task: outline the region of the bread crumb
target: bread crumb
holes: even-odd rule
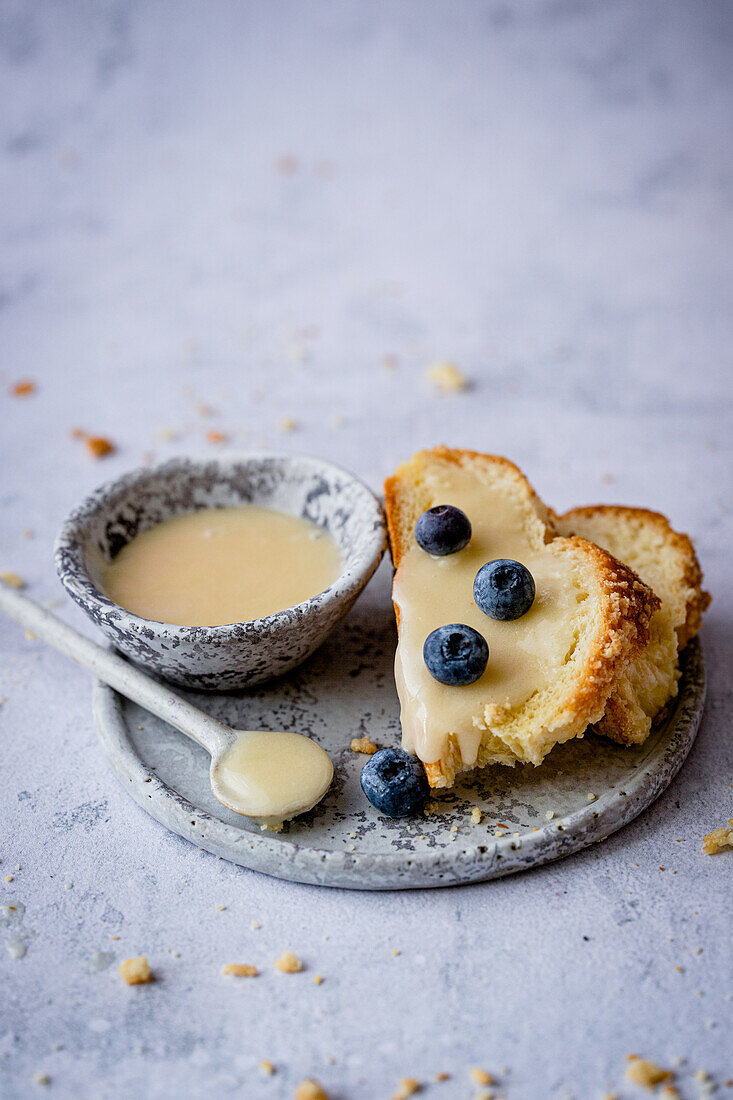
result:
[[[308,357],[308,346],[298,339],[290,341],[288,348],[289,359],[296,364],[303,363]]]
[[[215,907],[217,911],[222,911],[226,910],[226,906],[221,904],[217,904]]]
[[[674,1076],[673,1072],[662,1068],[650,1061],[631,1054],[628,1058],[628,1065],[626,1071],[626,1078],[630,1081],[640,1085],[652,1091],[660,1084],[672,1080]]]
[[[426,370],[425,374],[428,381],[438,390],[445,393],[462,391],[468,388],[468,381],[458,367],[449,362],[441,362],[433,365]]]
[[[554,818],[555,814],[553,810],[549,810],[545,812],[545,816],[547,820],[550,820]]]
[[[398,1092],[394,1095],[393,1100],[406,1100],[406,1098],[419,1092],[421,1088],[420,1082],[414,1078],[401,1078],[399,1082],[399,1087]]]
[[[141,956],[130,958],[123,961],[118,970],[123,979],[128,985],[145,984],[153,981],[153,976],[146,957]]]
[[[733,819],[729,819],[726,826],[719,827],[703,837],[703,849],[706,854],[716,854],[726,848],[733,848]]]
[[[471,811],[471,820],[473,824],[480,824],[482,820],[482,813],[479,807],[474,806]]]
[[[23,380],[15,383],[11,388],[11,395],[17,397],[24,397],[32,395],[36,392],[36,384],[30,380]]]
[[[298,427],[298,421],[292,417],[284,417],[279,420],[278,425],[281,431],[287,433],[295,431]]]
[[[357,753],[361,753],[371,755],[378,751],[377,745],[373,743],[369,737],[365,736],[364,737],[352,739],[350,746],[351,750]]]
[[[88,436],[85,441],[88,452],[93,458],[97,459],[115,452],[115,445],[108,439],[104,437],[98,437]]]
[[[285,951],[275,962],[275,967],[280,971],[284,973],[293,973],[300,972],[303,968],[301,961],[293,952]]]
[[[251,924],[251,928],[254,930],[258,930],[261,928],[261,924],[258,922],[252,919]]]
[[[470,1071],[470,1075],[472,1079],[476,1084],[484,1086],[490,1086],[495,1084],[494,1076],[479,1067],[473,1067]]]
[[[33,1083],[40,1086],[44,1087],[48,1086],[51,1082],[51,1078],[47,1074],[43,1073],[36,1073],[33,1077]]]
[[[210,430],[205,434],[206,441],[212,444],[218,445],[226,443],[228,440],[227,434],[218,430]]]
[[[450,1079],[450,1074],[443,1072],[439,1072],[441,1073],[436,1074],[435,1080],[438,1082],[442,1082],[446,1081]]]
[[[168,442],[176,441],[179,437],[179,433],[176,429],[162,427],[156,430],[156,437],[159,441]]]
[[[238,977],[250,977],[257,976],[258,972],[257,967],[249,964],[230,963],[222,965],[221,973],[225,975],[232,975]]]
[[[9,874],[5,876],[5,881],[9,883],[13,882],[14,880],[14,876],[10,874]]]
[[[270,1061],[264,1060],[259,1063],[260,1070],[264,1075],[271,1076],[276,1072],[275,1066]]]
[[[12,587],[19,590],[26,588],[26,582],[17,574],[11,571],[6,571],[4,572],[0,572],[0,579]]]
[[[399,949],[393,948],[391,953],[393,957],[398,957],[401,953]]]
[[[275,159],[275,170],[280,174],[287,177],[291,177],[297,172],[299,165],[298,158],[291,154],[284,154]]]
[[[597,800],[598,795],[592,792],[588,792],[586,796],[586,800],[589,802],[593,802],[593,801]]]
[[[312,1079],[306,1079],[296,1087],[295,1096],[295,1100],[328,1100],[328,1096],[319,1083]]]

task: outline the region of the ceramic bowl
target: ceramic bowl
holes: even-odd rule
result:
[[[378,566],[387,544],[382,506],[372,492],[351,473],[317,458],[287,454],[245,453],[202,459],[176,458],[158,466],[141,468],[99,488],[72,511],[60,530],[55,547],[56,566],[65,589],[119,651],[155,675],[189,689],[225,691],[255,685],[290,671],[311,655],[350,608]],[[259,619],[226,625],[188,627],[147,620],[122,608],[106,596],[101,585],[101,570],[134,536],[173,515],[192,510],[250,503],[267,506],[307,519],[326,529],[340,546],[344,565],[341,574],[326,590],[293,607]]]

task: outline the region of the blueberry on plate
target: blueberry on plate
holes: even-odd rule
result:
[[[535,598],[535,583],[529,570],[522,563],[509,559],[499,559],[483,565],[475,577],[473,588],[474,599],[479,608],[487,615],[496,620],[507,621],[518,619],[529,611]]]
[[[403,817],[422,809],[430,794],[430,788],[423,768],[418,759],[401,749],[387,748],[379,750],[371,756],[362,769],[360,780],[363,792],[372,805],[383,814],[392,817]]]
[[[442,626],[429,633],[423,647],[423,657],[429,672],[440,683],[451,686],[461,686],[471,684],[480,678],[487,666],[489,655],[489,647],[484,637],[475,629],[465,624],[455,623]]]
[[[427,509],[419,518],[415,527],[415,538],[421,548],[432,556],[446,556],[461,550],[467,546],[471,538],[472,531],[470,521],[463,511],[451,505],[440,505]]]

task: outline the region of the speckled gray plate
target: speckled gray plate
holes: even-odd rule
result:
[[[592,734],[554,750],[541,767],[487,768],[440,798],[440,812],[408,822],[383,818],[365,801],[359,786],[359,770],[367,758],[349,751],[351,737],[367,735],[381,747],[399,742],[399,709],[392,676],[395,631],[389,595],[389,569],[384,565],[355,607],[318,653],[294,673],[263,688],[223,695],[186,693],[188,698],[223,721],[242,728],[291,729],[314,736],[332,755],[337,772],[331,791],[318,807],[277,834],[265,832],[217,803],[208,786],[208,755],[197,745],[101,683],[95,686],[94,711],[102,744],[114,772],[138,804],[168,828],[201,847],[236,863],[288,880],[353,889],[415,888],[470,883],[494,878],[563,857],[603,839],[636,817],[665,789],[682,764],[694,740],[702,714],[705,691],[704,661],[698,641],[685,650],[680,694],[666,723],[641,748],[625,749]],[[472,807],[482,810],[481,824],[471,823]],[[507,826],[498,839],[494,834],[498,822]]]

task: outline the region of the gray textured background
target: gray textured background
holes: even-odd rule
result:
[[[398,1076],[454,1075],[427,1095],[471,1097],[467,1066],[508,1067],[507,1100],[592,1100],[612,1084],[625,1099],[636,1094],[621,1081],[626,1053],[688,1060],[679,1072],[683,1097],[696,1097],[695,1069],[732,1076],[730,899],[733,853],[704,857],[699,838],[733,814],[731,751],[731,319],[731,4],[718,2],[328,3],[5,3],[0,11],[1,568],[21,572],[37,599],[59,596],[49,550],[64,512],[93,485],[147,458],[206,448],[206,430],[226,431],[235,446],[282,446],[317,453],[357,469],[375,488],[399,458],[439,441],[508,453],[556,508],[603,499],[654,506],[694,534],[715,601],[703,631],[711,680],[707,718],[687,767],[650,813],[600,847],[526,876],[455,891],[356,896],[280,883],[227,865],[166,834],[119,790],[96,749],[87,676],[0,622],[1,900],[25,905],[26,958],[1,954],[0,1094],[9,1100],[34,1094],[33,1073],[50,1074],[49,1095],[72,1098],[291,1097],[296,1080],[313,1073],[341,1100],[378,1100],[394,1093]],[[441,398],[423,380],[425,366],[452,358],[475,383],[468,393]],[[147,953],[160,981],[142,989],[122,987],[115,964],[135,953]],[[115,439],[118,454],[96,464],[68,434],[74,426]],[[271,961],[286,947],[301,953],[310,971],[291,977],[272,972]],[[260,964],[262,977],[238,984],[218,972],[230,960]],[[37,381],[37,395],[21,401],[6,394],[21,377]],[[92,952],[114,950],[115,966],[93,973]],[[277,1063],[278,1075],[263,1081],[255,1068],[262,1057]],[[292,435],[277,427],[284,416],[300,421]]]

